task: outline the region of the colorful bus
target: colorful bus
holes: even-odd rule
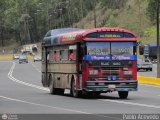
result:
[[[119,97],[122,99],[127,99],[129,91],[137,91],[137,66],[136,45],[137,37],[131,32],[127,30],[119,28],[113,28],[103,27],[101,28],[86,29],[68,28],[56,29],[48,31],[43,40],[42,45],[42,83],[44,87],[49,87],[51,94],[63,94],[65,89],[69,89],[72,96],[77,97],[88,94],[97,95],[108,92],[118,91]]]

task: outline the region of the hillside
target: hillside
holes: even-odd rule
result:
[[[148,43],[157,41],[156,40],[156,28],[157,27],[153,26],[148,17],[146,14],[146,10],[148,6],[149,0],[126,0],[126,2],[123,7],[118,8],[120,9],[110,8],[106,7],[101,5],[100,3],[96,5],[96,15],[97,27],[107,26],[110,27],[119,27],[131,30],[132,31],[139,37],[139,41],[143,43]],[[90,11],[85,18],[84,18],[74,25],[81,28],[90,28],[94,27],[94,11]]]
[[[23,0],[23,2],[20,0],[0,0],[0,46],[3,46],[0,50],[11,45],[11,49],[15,47],[20,46],[26,44],[41,42],[45,34],[51,29],[71,27],[86,28],[94,28],[94,18],[96,18],[97,27],[101,27],[105,26],[112,27],[118,27],[128,29],[134,32],[139,38],[139,42],[145,43],[156,42],[156,28],[155,24],[156,16],[156,0],[49,0],[45,1],[39,0]]]

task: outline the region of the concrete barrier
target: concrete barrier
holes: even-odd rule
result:
[[[149,77],[141,76],[137,76],[138,82],[140,83],[147,84],[156,85],[160,86],[160,78]]]
[[[0,60],[8,60],[13,58],[13,55],[9,55],[11,54],[7,55],[0,55]]]
[[[0,60],[9,60],[13,59],[13,55],[0,55]],[[28,56],[27,55],[28,59],[33,59],[33,56]]]

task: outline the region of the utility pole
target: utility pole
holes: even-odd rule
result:
[[[160,0],[157,0],[157,78],[160,78],[160,48],[159,35],[159,8]]]

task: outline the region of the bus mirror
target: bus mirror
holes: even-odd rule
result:
[[[139,54],[142,55],[144,54],[144,46],[139,46]]]

